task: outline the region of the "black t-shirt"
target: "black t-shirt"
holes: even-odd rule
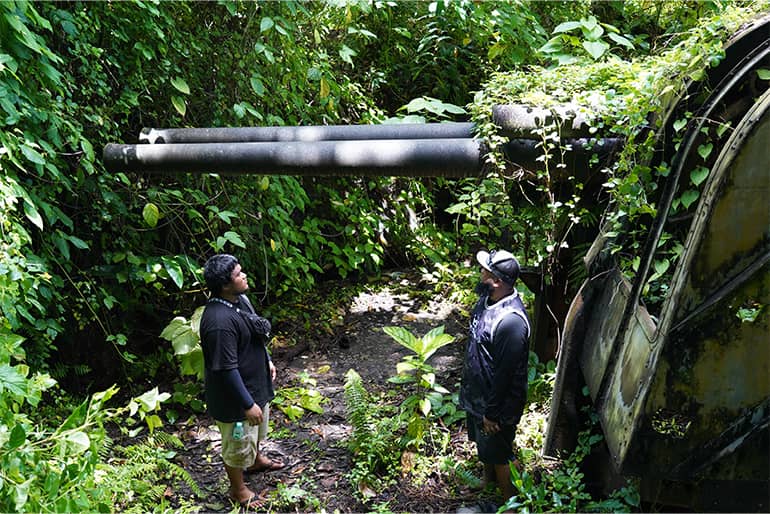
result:
[[[247,390],[256,404],[263,408],[275,395],[269,368],[269,361],[264,338],[253,336],[243,316],[227,305],[217,302],[210,302],[206,306],[200,322],[200,332],[205,368],[205,397],[209,413],[215,419],[222,422],[231,422],[245,419],[244,409],[237,394],[225,381],[224,372],[237,369]],[[248,310],[243,300],[233,305],[244,310]]]

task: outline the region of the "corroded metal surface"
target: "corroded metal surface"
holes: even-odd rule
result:
[[[617,474],[640,476],[643,497],[648,501],[687,506],[700,510],[766,510],[770,503],[770,89],[757,70],[770,67],[770,20],[765,19],[743,34],[712,78],[713,87],[700,95],[688,95],[674,111],[695,113],[681,144],[671,149],[672,170],[662,191],[658,217],[646,243],[638,273],[628,282],[613,265],[596,266],[600,253],[592,249],[589,267],[592,278],[583,286],[566,320],[564,343],[578,359],[607,443],[608,459]],[[682,229],[668,220],[673,200],[688,186],[690,170],[702,164],[710,170],[692,217],[681,233],[684,250],[675,263],[664,301],[648,313],[644,295],[652,263],[667,256],[657,254],[662,233]],[[569,409],[562,400],[553,404],[545,448],[552,455],[564,448],[557,443],[571,439],[557,430],[568,430]],[[713,142],[714,153],[706,160],[696,149]],[[575,367],[560,361],[559,373]],[[724,134],[714,129],[718,124],[731,127]],[[557,377],[557,383],[571,383],[567,377]],[[554,398],[565,398],[561,391]]]

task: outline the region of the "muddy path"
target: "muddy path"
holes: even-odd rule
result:
[[[465,337],[467,315],[462,307],[442,298],[421,302],[401,292],[406,288],[378,285],[359,293],[347,307],[327,344],[294,356],[289,352],[274,352],[274,360],[278,369],[277,389],[311,383],[326,399],[323,414],[309,412],[293,422],[276,407],[271,410],[272,431],[261,449],[271,458],[283,460],[287,466],[283,470],[247,476],[250,487],[268,502],[268,510],[275,512],[368,512],[377,504],[393,512],[453,512],[479,498],[474,493],[447,481],[445,474],[437,472],[422,478],[419,485],[403,478],[364,504],[357,499],[348,476],[353,463],[346,443],[352,431],[346,416],[344,394],[345,374],[350,369],[357,371],[369,393],[384,392],[395,387],[386,380],[396,374],[396,364],[409,352],[383,332],[382,327],[395,325],[404,327],[419,337],[437,326],[444,326],[447,333],[457,336],[455,342],[441,349],[430,359],[440,383],[453,392],[459,383]],[[232,512],[234,507],[226,498],[227,480],[218,457],[220,438],[210,418],[203,416],[177,432],[186,447],[175,460],[190,473],[205,494],[197,499],[183,489],[173,492],[180,498],[186,498],[203,512]],[[462,422],[448,427],[451,452],[459,459],[472,459],[473,448],[469,445]]]

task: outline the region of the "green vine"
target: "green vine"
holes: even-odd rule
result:
[[[647,234],[649,220],[657,214],[657,197],[660,181],[669,173],[669,163],[654,164],[653,153],[660,143],[659,133],[674,102],[686,94],[689,84],[703,79],[707,68],[717,65],[724,54],[724,43],[741,25],[769,7],[769,2],[725,4],[718,12],[686,32],[670,36],[673,40],[662,53],[642,56],[627,60],[608,55],[602,60],[545,68],[534,68],[494,74],[470,106],[473,118],[490,149],[488,160],[491,175],[499,182],[523,180],[523,175],[505,159],[501,146],[507,141],[492,120],[492,106],[502,104],[521,104],[553,110],[553,119],[558,120],[556,107],[567,104],[583,106],[580,113],[584,116],[590,132],[596,136],[620,138],[625,144],[613,162],[601,170],[605,177],[602,193],[606,207],[601,215],[601,231],[609,238],[612,251],[618,256],[621,269],[630,274],[634,272],[635,261]],[[544,196],[539,208],[545,221],[543,245],[536,253],[549,263],[553,263],[569,229],[582,223],[592,225],[597,221],[585,207],[578,187],[568,198],[556,198],[553,180],[554,170],[562,165],[565,155],[572,150],[561,141],[559,124],[554,122],[537,130],[542,155],[533,179]],[[690,185],[682,190],[674,205],[680,212],[692,206],[703,178],[702,167],[690,173]],[[681,239],[664,233],[665,252],[673,259],[681,252]],[[657,273],[651,277],[653,283],[662,277],[669,268],[667,259],[656,263]],[[705,159],[711,149],[707,140],[698,150]],[[688,119],[676,121],[675,127],[681,130]],[[513,215],[520,219],[529,216],[524,210]]]

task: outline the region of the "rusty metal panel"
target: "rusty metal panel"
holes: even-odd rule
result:
[[[612,374],[606,388],[602,393],[602,400],[599,414],[609,450],[616,467],[620,468],[635,435],[635,428],[645,403],[644,393],[647,389],[655,371],[655,362],[658,354],[655,336],[656,326],[644,307],[639,306],[623,339],[620,357],[613,369],[609,370]]]
[[[759,102],[753,113],[749,113],[747,122],[740,128],[744,131],[751,131],[751,136],[747,142],[738,134],[732,139],[732,143],[723,153],[714,168],[729,167],[735,171],[728,174],[724,180],[710,182],[713,190],[704,192],[710,205],[699,211],[700,216],[708,216],[708,220],[696,220],[696,225],[703,233],[697,257],[693,259],[690,272],[686,277],[676,315],[678,322],[701,305],[707,298],[770,250],[770,160],[768,156],[770,140],[770,117],[766,112],[770,100],[766,92],[764,102]],[[759,118],[757,111],[765,109],[763,118]]]
[[[623,277],[620,271],[616,268],[608,272],[607,276],[592,279],[599,284],[591,286],[602,288],[602,292],[597,295],[591,306],[589,318],[586,323],[587,329],[580,358],[580,365],[593,400],[596,400],[620,326],[624,309],[629,297],[630,285]]]
[[[713,168],[699,205],[666,303],[663,308],[659,336],[665,343],[648,397],[632,457],[624,468],[643,474],[659,473],[663,477],[755,481],[770,480],[770,457],[767,452],[770,417],[770,213],[770,170],[767,163],[767,146],[770,139],[770,94],[769,90],[759,99],[737,127]]]

